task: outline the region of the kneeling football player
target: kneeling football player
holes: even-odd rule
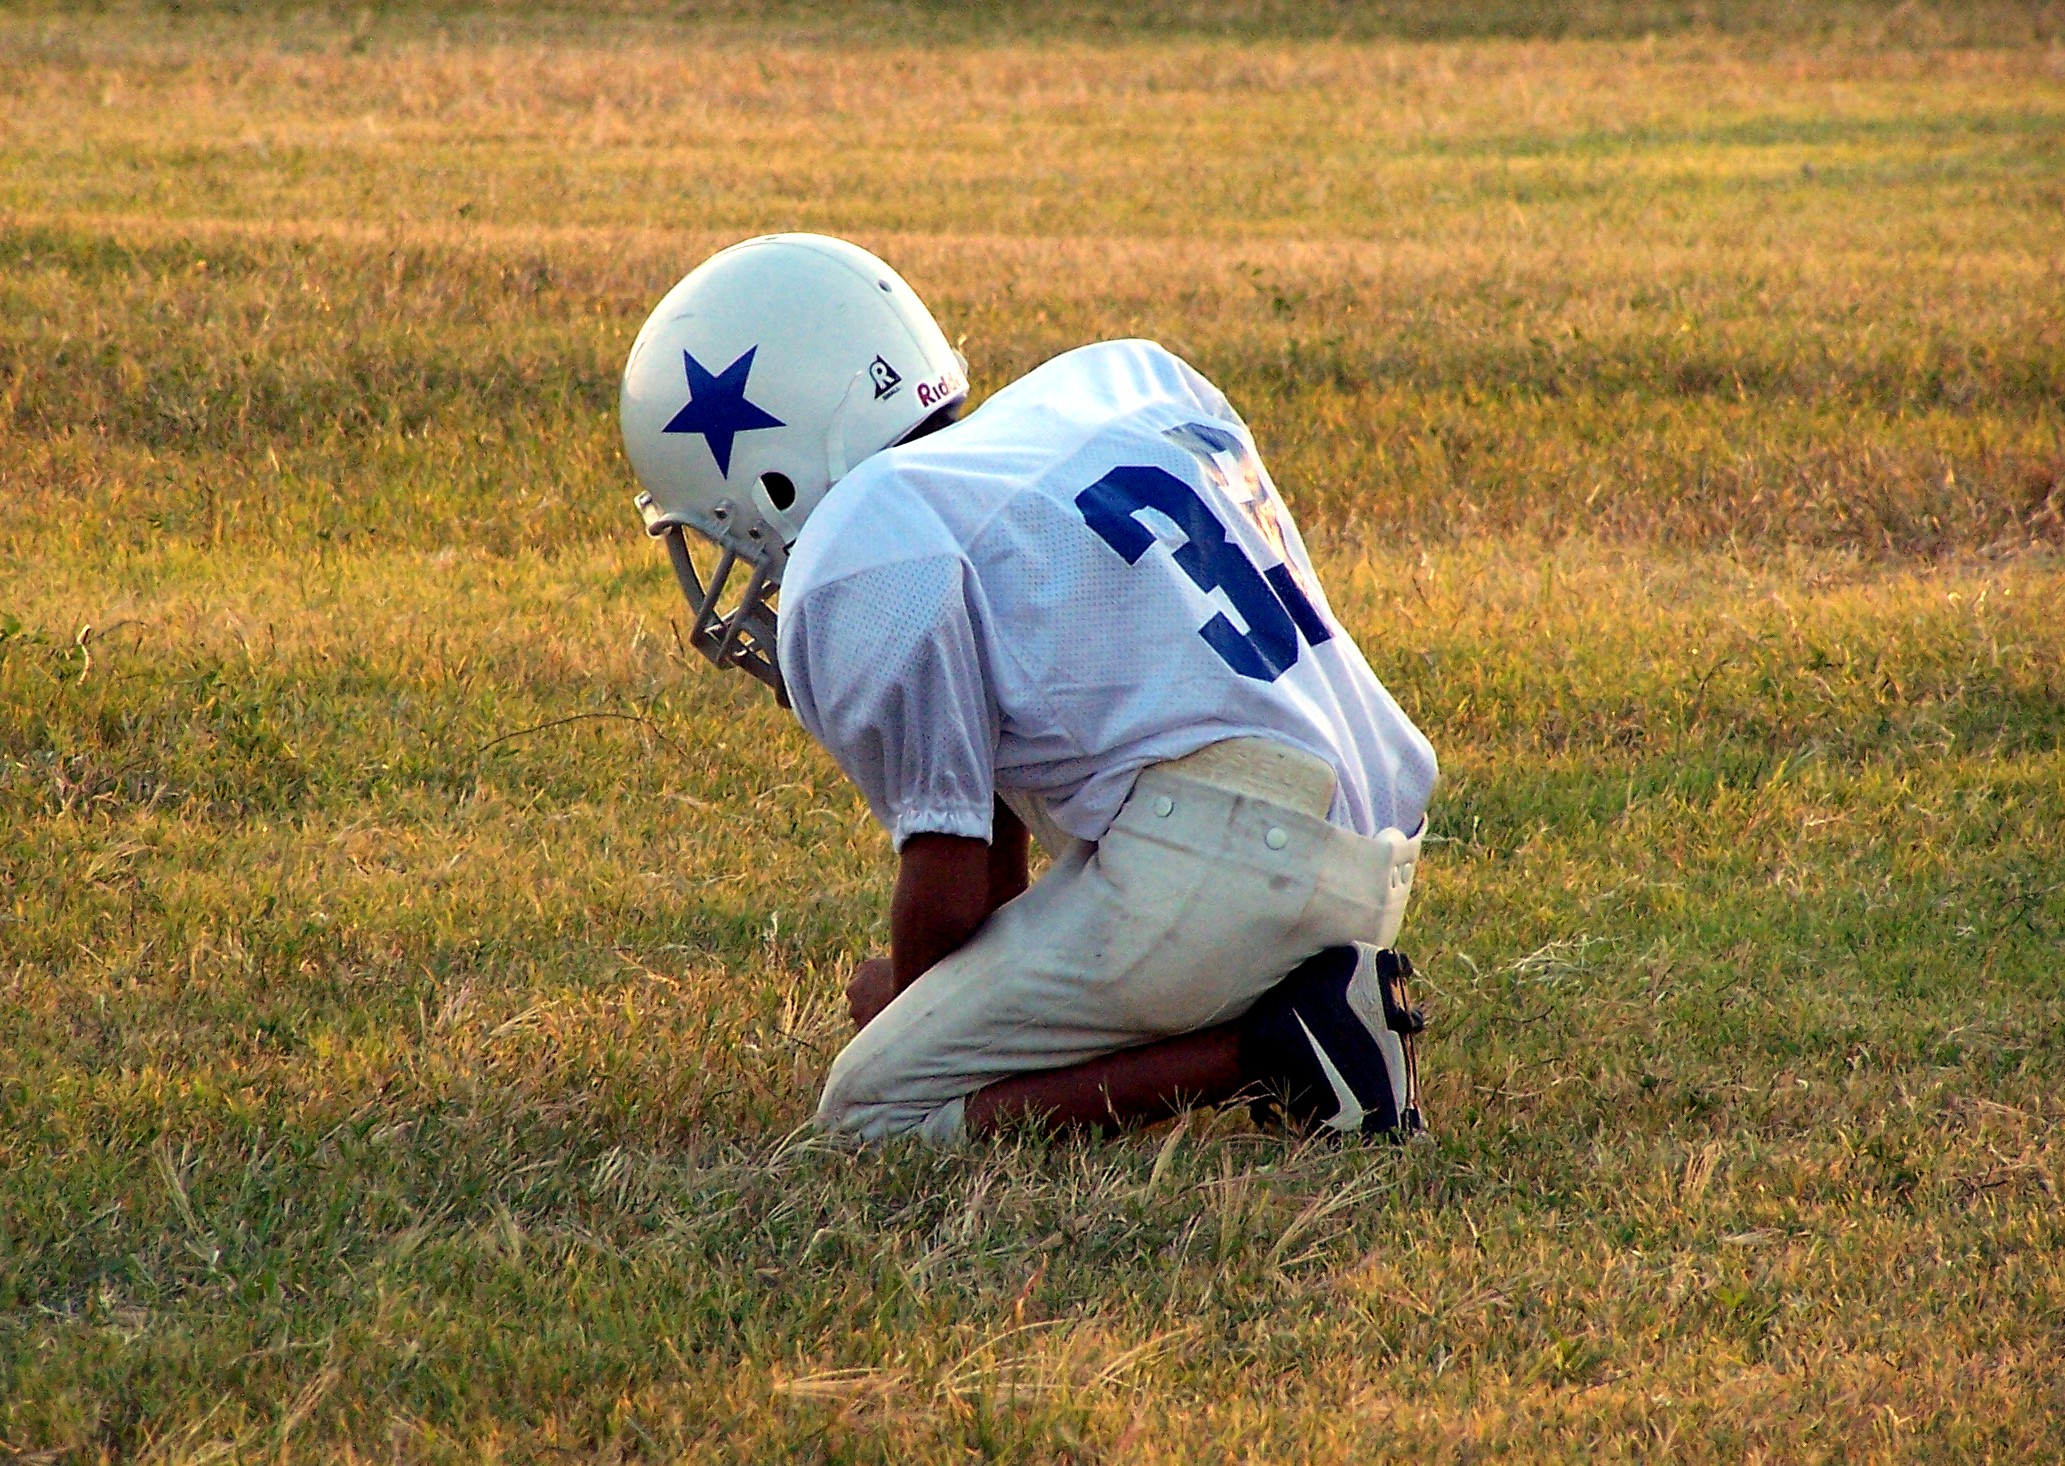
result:
[[[663,540],[694,609],[698,649],[767,681],[860,789],[898,852],[889,955],[862,964],[847,991],[858,1034],[831,1065],[818,1123],[871,1139],[912,1132],[942,1143],[1009,1123],[1122,1126],[1237,1097],[1305,1131],[1402,1132],[1420,1127],[1405,960],[1392,950],[1410,891],[1437,765],[1430,745],[1379,682],[1332,610],[1247,429],[1222,392],[1150,341],[1111,341],[1071,351],[1026,374],[964,417],[965,364],[908,284],[869,252],[829,237],[795,234],[751,239],[712,256],[668,293],[637,337],[623,377],[622,426],[648,529]],[[684,529],[720,550],[707,586],[689,557]],[[1028,831],[1052,862],[1028,884]],[[719,607],[728,580],[744,573],[743,597]]]

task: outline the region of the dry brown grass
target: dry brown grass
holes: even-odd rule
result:
[[[1347,526],[1379,502],[1391,533],[1596,532],[1697,542],[1810,542],[1912,552],[2057,535],[2057,182],[2045,161],[2056,132],[2057,62],[2049,51],[1744,53],[1714,39],[1639,46],[1171,46],[915,49],[407,45],[386,53],[185,47],[167,36],[77,54],[18,32],[4,125],[23,163],[6,196],[16,222],[63,255],[71,238],[123,241],[151,256],[207,245],[224,282],[192,253],[183,280],[101,256],[97,297],[34,269],[13,284],[46,344],[16,359],[8,402],[29,431],[133,414],[139,386],[175,430],[364,346],[340,410],[424,420],[467,408],[426,390],[438,345],[409,327],[426,317],[532,336],[574,379],[522,384],[532,396],[603,398],[627,323],[684,261],[745,230],[791,225],[854,234],[897,258],[968,340],[987,384],[1089,336],[1138,331],[1185,349],[1250,404],[1295,495]],[[116,330],[139,313],[191,321],[214,340],[174,361]],[[353,307],[374,315],[341,322],[305,262],[313,249]],[[55,342],[99,341],[100,371],[83,364]]]

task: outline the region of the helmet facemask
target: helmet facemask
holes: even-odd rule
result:
[[[653,522],[658,518],[649,494],[641,493],[637,499],[651,531],[663,540],[675,576],[694,614],[686,641],[718,667],[739,667],[772,689],[781,707],[790,705],[777,661],[777,613],[774,601],[787,551],[778,538],[755,526],[759,541],[750,557],[728,541],[732,535],[699,531],[719,547],[719,556],[706,585],[698,573],[681,524]],[[728,608],[723,607],[723,594],[743,560],[749,571],[743,594]],[[724,529],[733,516],[729,505],[721,503],[710,511]]]

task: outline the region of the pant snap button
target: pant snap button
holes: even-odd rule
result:
[[[1175,802],[1169,797],[1165,795],[1155,797],[1153,806],[1155,814],[1160,817],[1169,817],[1173,812]]]
[[[1270,850],[1282,850],[1288,842],[1288,836],[1286,831],[1280,827],[1271,827],[1264,836],[1264,843]]]

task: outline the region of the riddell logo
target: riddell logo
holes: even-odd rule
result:
[[[965,389],[965,384],[952,374],[946,374],[934,381],[920,383],[915,392],[921,405],[929,408],[941,405]]]

